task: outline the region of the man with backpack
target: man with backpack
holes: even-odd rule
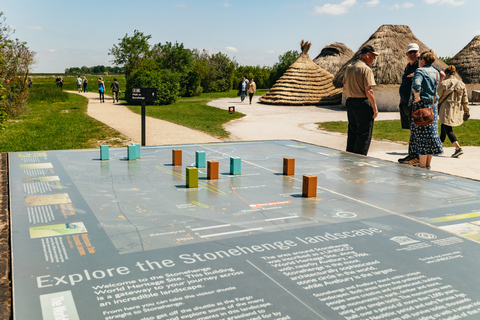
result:
[[[114,82],[111,85],[113,101],[115,104],[115,99],[118,104],[119,101],[119,92],[120,90],[118,81],[117,83],[117,78],[114,78]]]

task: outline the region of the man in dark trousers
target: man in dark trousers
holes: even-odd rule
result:
[[[360,154],[367,155],[371,141],[374,121],[378,114],[378,110],[375,99],[374,93],[372,87],[376,85],[373,73],[370,66],[378,54],[371,45],[367,45],[361,49],[359,59],[347,67],[345,73],[343,81],[344,86],[343,88],[347,97],[346,103],[348,122],[348,134],[346,151]]]
[[[405,68],[404,73],[402,77],[402,82],[399,89],[400,100],[399,109],[401,121],[401,125],[402,129],[406,129],[410,130],[411,123],[412,105],[408,104],[410,98],[411,92],[411,88],[413,79],[413,75],[415,71],[418,67],[418,61],[420,54],[420,49],[417,43],[412,43],[407,46],[406,54],[409,62]],[[406,164],[415,165],[419,164],[419,159],[418,155],[409,155],[404,158],[399,159],[398,162]]]

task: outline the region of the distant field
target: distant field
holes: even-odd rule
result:
[[[42,76],[38,74],[32,76],[33,85],[50,85],[56,88],[56,75],[52,75],[50,74]],[[111,76],[101,76],[105,83],[107,90],[113,82],[113,78],[117,78],[120,85],[120,90],[123,92],[126,88],[126,81],[124,75],[115,75]],[[76,82],[77,76],[62,76],[64,81],[63,90],[72,91],[77,90]],[[98,92],[97,84],[100,76],[87,76],[88,84],[88,92]],[[109,92],[108,89],[106,92],[107,96]],[[81,75],[81,76],[83,80],[83,75]]]

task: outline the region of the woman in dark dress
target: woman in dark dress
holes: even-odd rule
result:
[[[436,92],[440,79],[440,74],[432,65],[436,58],[435,51],[431,50],[420,53],[419,61],[419,68],[415,71],[412,84],[412,89],[411,102],[413,99],[413,111],[423,108],[433,108],[434,120],[431,124],[424,126],[416,126],[412,118],[411,127],[411,131],[409,147],[409,154],[418,154],[421,168],[430,169],[431,162],[433,154],[439,154],[443,153],[442,145],[438,133],[438,96]]]

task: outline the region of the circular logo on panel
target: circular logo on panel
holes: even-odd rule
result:
[[[348,212],[340,212],[336,213],[336,216],[342,218],[347,219],[351,219],[356,217],[358,216],[354,213]]]
[[[425,232],[420,232],[415,234],[416,236],[416,237],[427,240],[432,240],[437,238],[437,236],[433,234]]]

